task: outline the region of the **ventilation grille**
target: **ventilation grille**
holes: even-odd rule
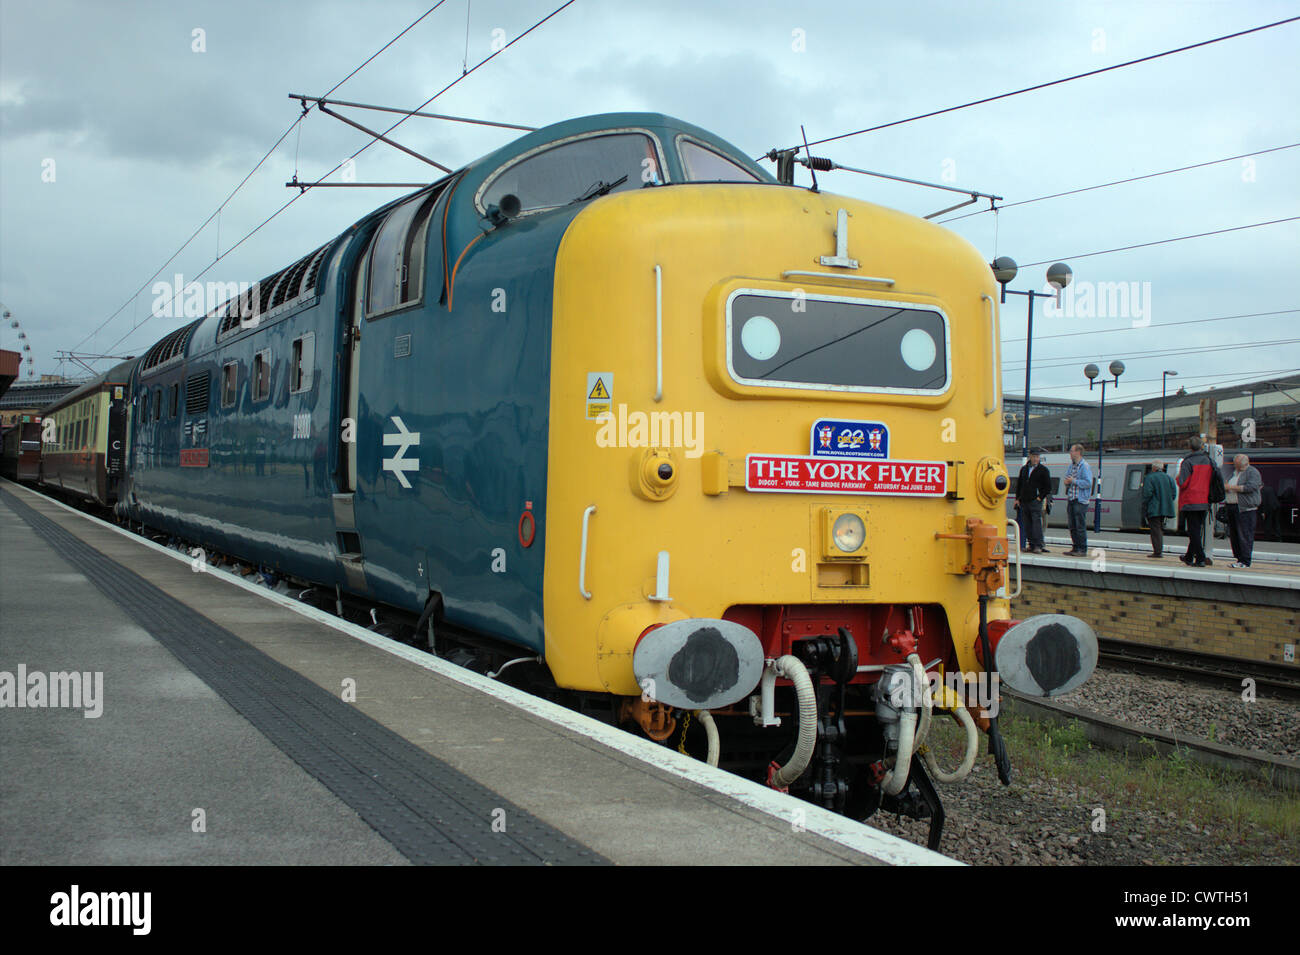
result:
[[[241,316],[245,322],[253,322],[255,318],[314,293],[316,281],[325,254],[328,248],[328,243],[287,267],[265,278],[235,299],[230,300],[217,308],[213,314],[221,317],[217,335],[218,340],[240,329]]]
[[[186,400],[185,409],[187,415],[203,414],[208,410],[210,390],[208,372],[188,376],[186,383]]]
[[[184,355],[190,338],[194,330],[203,319],[201,319],[174,331],[166,336],[154,345],[146,354],[141,366],[141,373],[147,372],[178,359]]]

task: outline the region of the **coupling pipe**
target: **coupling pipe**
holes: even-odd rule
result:
[[[805,771],[811,760],[816,745],[818,721],[818,712],[816,696],[812,680],[804,664],[793,655],[785,655],[769,663],[762,674],[761,691],[764,700],[771,700],[774,692],[775,681],[778,676],[791,680],[798,700],[798,719],[796,748],[789,762],[775,771],[769,781],[777,787],[787,787]]]
[[[889,795],[896,795],[904,789],[909,778],[911,757],[919,746],[918,724],[921,720],[921,712],[928,714],[929,708],[924,705],[928,697],[928,681],[924,679],[924,670],[915,654],[911,654],[908,661],[915,659],[917,663],[892,664],[885,667],[873,691],[876,707],[876,713],[886,744],[886,751],[893,750],[895,754],[894,765],[886,771],[881,783],[882,790]],[[921,679],[916,675],[919,669],[921,674]],[[928,730],[928,718],[924,727]]]

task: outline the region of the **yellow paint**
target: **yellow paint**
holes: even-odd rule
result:
[[[734,604],[941,603],[954,631],[960,670],[979,670],[973,651],[978,616],[974,580],[948,571],[955,548],[933,536],[974,517],[1005,528],[1003,499],[989,507],[977,491],[975,462],[1001,455],[1001,401],[986,415],[995,364],[986,295],[996,302],[996,283],[980,253],[955,233],[903,213],[842,197],[772,186],[678,185],[609,195],[593,202],[573,221],[558,252],[553,323],[545,586],[546,656],[560,686],[632,695],[640,692],[631,671],[631,650],[646,625],[684,617],[719,617]],[[935,305],[949,317],[950,383],[944,395],[876,395],[746,386],[732,381],[725,368],[725,302],[738,287]],[[890,454],[900,460],[963,462],[950,470],[949,485],[962,499],[746,492],[743,457],[754,452],[808,455],[810,425],[819,417],[882,420],[890,427]],[[599,446],[596,422],[585,420],[587,371],[594,368],[612,371],[629,412],[699,414],[699,453],[673,452],[677,493],[653,500],[629,483],[630,460],[643,461],[641,448]],[[819,508],[838,506],[867,515],[865,561],[814,560],[825,553]],[[861,262],[856,272],[820,266],[818,257],[834,253],[836,213],[841,206],[850,212],[849,254]],[[663,396],[655,402],[655,264],[663,269]],[[650,603],[658,551],[671,553],[670,604]],[[598,506],[590,521],[585,584],[592,599],[582,597],[578,585],[582,516],[589,504]],[[853,282],[846,275],[888,276],[893,286]],[[781,276],[787,269],[836,273],[830,278]],[[991,620],[1008,616],[1005,600],[990,606]],[[790,556],[799,550],[811,556],[805,563]]]

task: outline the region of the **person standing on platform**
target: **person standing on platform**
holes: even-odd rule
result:
[[[1062,481],[1066,487],[1068,521],[1072,542],[1072,549],[1065,552],[1066,556],[1087,556],[1086,510],[1091,497],[1093,478],[1089,465],[1083,458],[1083,446],[1076,443],[1070,447],[1071,462]]]
[[[1251,565],[1258,510],[1261,499],[1262,478],[1258,470],[1251,466],[1247,454],[1237,454],[1233,460],[1233,471],[1224,483],[1227,499],[1236,498],[1235,514],[1229,516],[1228,527],[1236,562],[1230,566],[1235,569],[1247,568]]]
[[[1154,557],[1161,559],[1163,548],[1164,521],[1175,517],[1174,507],[1177,489],[1172,479],[1166,474],[1164,461],[1156,461],[1151,464],[1151,469],[1143,483],[1142,492],[1142,503],[1143,513],[1149,528]]]
[[[1188,538],[1187,551],[1179,560],[1190,566],[1204,567],[1212,565],[1212,559],[1206,556],[1203,545],[1203,535],[1209,508],[1209,492],[1213,465],[1207,453],[1203,450],[1201,437],[1193,435],[1188,440],[1189,453],[1182,461],[1177,482],[1179,490],[1179,510],[1184,519]]]
[[[1018,523],[1020,527],[1022,549],[1032,553],[1046,553],[1043,534],[1043,503],[1051,494],[1050,471],[1040,463],[1041,448],[1034,448],[1029,451],[1027,463],[1021,469],[1017,483],[1016,504],[1019,516]]]

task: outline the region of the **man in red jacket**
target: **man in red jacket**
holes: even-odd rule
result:
[[[1187,552],[1179,559],[1191,566],[1204,567],[1212,564],[1212,560],[1206,556],[1203,547],[1203,533],[1209,509],[1209,492],[1213,465],[1207,453],[1203,450],[1201,437],[1193,435],[1187,442],[1191,453],[1182,460],[1177,481],[1179,492],[1179,508],[1183,515],[1188,536]]]

